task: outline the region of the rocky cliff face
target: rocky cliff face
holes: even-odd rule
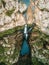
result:
[[[29,4],[29,7],[27,8],[27,5],[25,3],[20,2],[18,3],[18,1],[16,0],[15,2],[14,0],[8,0],[7,2],[6,0],[4,1],[6,4],[5,7],[3,5],[2,0],[0,5],[0,33],[1,31],[4,31],[9,29],[11,29],[17,26],[21,26],[24,25],[26,23],[25,18],[23,14],[27,10],[27,17],[26,18],[27,18],[27,22],[28,24],[32,24],[33,23],[33,20],[37,25],[40,28],[41,31],[49,35],[49,8],[48,5],[49,5],[49,1],[47,0],[47,1],[46,0],[41,0],[39,1],[37,0],[37,1],[35,1],[35,3],[32,0],[30,0],[30,4]],[[35,21],[34,20],[35,20]]]
[[[49,1],[47,0],[38,0],[40,1],[36,0],[38,1],[36,4],[36,8],[35,13],[36,11],[35,16],[37,23],[38,27],[42,30],[41,31],[49,35]]]
[[[3,7],[3,4],[0,5],[0,32],[10,29],[11,29],[17,26],[21,26],[25,24],[25,21],[23,15],[18,13],[18,9],[19,9],[20,12],[22,12],[26,10],[26,5],[24,4],[21,5],[21,3],[19,5],[17,0],[16,1],[13,0],[13,1],[11,0],[5,1],[6,2],[5,8]],[[18,8],[19,7],[19,8]],[[22,9],[21,9],[22,8]]]
[[[18,61],[19,54],[19,50],[20,52],[22,42],[23,34],[21,31],[16,31],[18,30],[22,30],[26,22],[29,24],[27,25],[34,23],[32,22],[36,23],[36,25],[32,31],[31,36],[30,34],[29,42],[31,47],[32,61],[34,64],[36,63],[36,65],[37,65],[39,64],[35,62],[37,61],[36,60],[37,57],[38,61],[40,61],[45,64],[48,64],[49,65],[49,0],[30,0],[30,3],[28,7],[27,6],[26,4],[20,1],[19,3],[17,0],[3,0],[6,4],[4,8],[4,6],[2,0],[0,0],[0,4],[1,2],[0,7],[0,62],[4,62],[8,65],[12,65],[14,63]]]

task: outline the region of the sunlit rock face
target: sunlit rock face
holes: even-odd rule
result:
[[[34,0],[29,0],[29,1],[28,0],[27,1],[26,0],[23,0],[22,1],[20,0],[18,1],[18,0],[4,0],[6,4],[5,7],[3,7],[3,3],[0,1],[1,4],[0,4],[0,32],[3,31],[16,27],[16,26],[21,26],[24,25],[27,22],[28,24],[32,24],[33,23],[33,20],[37,25],[40,28],[41,31],[47,34],[49,34],[49,0],[37,0],[37,1],[36,0],[34,1]],[[25,18],[24,16],[26,14],[26,19]],[[34,3],[35,2],[35,3]],[[27,19],[27,20],[26,19]],[[26,21],[25,20],[26,20]],[[35,21],[34,20],[35,20]]]
[[[38,4],[38,6],[40,9],[44,9],[49,11],[49,0],[40,0]]]
[[[18,0],[3,0],[7,3],[6,4],[4,8],[2,2],[0,2],[1,3],[0,6],[0,32],[10,29],[11,29],[17,26],[21,26],[25,24],[25,20],[23,15],[22,14],[27,8],[27,6],[23,3],[18,3]],[[18,12],[19,10],[20,12],[21,13]]]
[[[27,8],[26,4],[25,4],[21,2],[19,4],[19,10],[22,14]]]
[[[28,21],[27,22],[28,24],[32,24],[33,22],[33,13],[31,7],[32,6],[29,6],[27,12],[27,19]]]
[[[18,11],[18,2],[13,0],[8,0],[6,3],[5,9],[8,10],[10,10],[14,8],[15,9]]]
[[[4,9],[2,2],[0,5],[0,62],[2,62],[2,61],[6,63],[8,65],[12,65],[12,64],[17,62],[19,58],[19,55],[22,43],[23,37],[22,31],[23,29],[23,25],[27,22],[29,24],[33,24],[31,23],[35,22],[37,26],[34,27],[32,31],[33,31],[30,35],[29,39],[29,43],[31,48],[31,55],[33,56],[31,56],[33,60],[31,61],[36,65],[35,63],[37,63],[39,65],[37,61],[33,61],[38,59],[33,58],[35,57],[39,59],[37,60],[40,61],[44,63],[45,64],[46,62],[46,65],[48,64],[49,65],[49,36],[46,35],[41,32],[43,32],[47,34],[49,34],[49,6],[48,8],[47,4],[49,1],[49,0],[30,0],[30,4],[29,5],[29,0],[19,0],[21,1],[25,1],[23,3],[19,2],[16,0],[3,0],[7,3],[6,4]],[[26,16],[26,20],[24,16],[24,14]],[[35,1],[35,5],[34,3]],[[40,28],[40,32],[39,30]],[[8,31],[5,31],[6,30]],[[3,32],[4,31],[6,32]]]
[[[29,0],[25,1],[27,0],[18,2],[18,0],[4,0],[4,1],[6,4],[4,8],[3,4],[1,0],[0,9],[0,32],[10,29],[11,29],[17,26],[21,26],[25,24],[27,21],[28,24],[32,24],[33,20],[32,22],[33,18],[32,20],[32,9],[30,5],[30,0],[28,1]],[[25,17],[24,16],[26,12],[27,14],[26,20],[27,19],[25,22]]]
[[[3,31],[16,27],[16,26],[21,26],[25,24],[25,20],[22,14],[16,13],[16,15],[14,14],[11,15],[11,17],[5,15],[0,18],[0,32]],[[14,15],[14,17],[12,17]],[[15,18],[14,18],[15,17]]]
[[[40,29],[41,30],[43,30],[41,31],[49,35],[49,0],[39,0],[36,7],[35,12],[35,17],[37,22],[36,23]]]

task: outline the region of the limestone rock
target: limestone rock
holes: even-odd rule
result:
[[[46,47],[49,51],[49,45],[46,45]]]
[[[49,0],[45,1],[47,0],[41,0],[38,2],[38,6],[39,8],[44,10],[44,9],[48,11],[49,11]]]
[[[22,14],[25,10],[26,12],[27,7],[26,4],[20,2],[19,5],[19,10]]]
[[[10,55],[10,51],[7,51],[7,54]]]
[[[10,10],[14,8],[16,8],[18,11],[18,2],[13,0],[12,2],[12,0],[8,0],[6,3],[5,9],[6,8],[8,10]]]
[[[27,10],[27,22],[28,24],[32,24],[33,22],[33,14],[31,6],[29,6]]]
[[[6,47],[6,45],[4,44],[1,45],[4,47]]]
[[[8,42],[8,38],[6,37],[4,37],[4,40],[7,44]]]
[[[47,34],[48,36],[49,34],[49,12],[47,10],[43,9],[43,11],[39,9],[38,8],[37,6],[35,11],[36,13],[35,14],[35,18],[37,22],[36,23],[41,30],[43,32]],[[42,3],[46,1],[43,0],[40,0],[38,3],[41,1],[42,1]],[[41,6],[42,8],[42,5]]]
[[[22,14],[18,14],[18,19],[17,17],[18,21],[16,22],[16,26],[21,26],[25,24],[26,23],[24,18]]]
[[[45,1],[44,0],[40,0],[38,3],[38,7],[41,9],[44,9],[45,7]]]

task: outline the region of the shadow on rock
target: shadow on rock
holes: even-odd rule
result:
[[[0,65],[7,65],[3,62],[0,62]]]

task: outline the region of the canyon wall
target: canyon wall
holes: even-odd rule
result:
[[[33,60],[36,60],[35,57],[39,60],[37,61],[40,61],[46,65],[47,63],[49,65],[49,0],[30,0],[30,3],[28,7],[25,3],[21,2],[18,2],[18,0],[4,0],[4,1],[6,4],[4,8],[2,1],[0,0],[0,62],[4,62],[8,65],[12,65],[14,63],[18,61],[19,54],[21,47],[23,37],[23,33],[19,30],[21,30],[25,27],[24,26],[26,23],[26,21],[28,25],[30,28],[32,24],[35,23],[36,25],[32,31],[31,35],[30,33],[29,43],[31,47],[32,60],[34,64],[37,62]],[[17,31],[18,30],[20,31]]]

